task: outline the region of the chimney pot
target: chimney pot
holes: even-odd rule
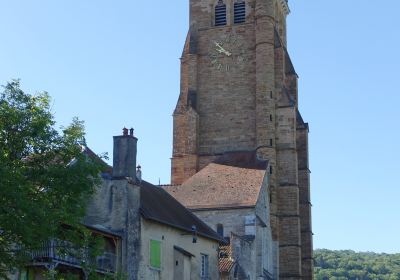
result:
[[[140,184],[142,180],[142,175],[141,166],[139,165],[137,166],[136,177],[139,182]]]
[[[128,129],[124,127],[123,130],[123,136],[128,136]]]
[[[130,136],[134,136],[134,129],[132,127],[130,130]]]

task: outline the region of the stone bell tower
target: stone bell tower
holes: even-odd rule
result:
[[[173,135],[172,184],[180,184],[226,152],[245,151],[257,151],[258,156],[270,160],[271,224],[274,240],[279,241],[279,279],[312,279],[313,270],[310,189],[308,158],[308,124],[304,122],[298,109],[298,93],[297,84],[298,78],[287,51],[286,26],[286,18],[289,13],[288,0],[190,0],[190,26],[181,59],[181,86],[179,98],[173,115],[174,129]]]

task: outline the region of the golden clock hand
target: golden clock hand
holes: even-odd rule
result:
[[[221,45],[217,42],[215,40],[214,42],[215,46],[216,46],[222,49]]]
[[[231,57],[231,53],[230,52],[225,50],[225,49],[220,50],[226,55],[229,57],[230,55]]]
[[[228,57],[232,55],[229,51],[225,50],[218,42],[214,42],[215,44],[218,48],[218,50],[216,50],[220,53],[223,53],[228,56]]]
[[[220,53],[224,53],[224,50],[220,48],[216,50]]]

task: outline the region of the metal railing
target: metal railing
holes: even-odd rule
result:
[[[110,252],[105,252],[99,256],[94,257],[90,257],[89,250],[82,248],[76,246],[70,242],[56,239],[52,239],[44,243],[36,250],[32,250],[29,254],[33,263],[38,263],[57,262],[66,265],[70,265],[76,267],[85,267],[83,266],[91,267],[98,271],[107,272],[116,272],[116,255]]]

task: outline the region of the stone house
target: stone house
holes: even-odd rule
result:
[[[71,279],[84,279],[89,269],[93,269],[98,275],[105,275],[117,273],[117,258],[118,250],[122,237],[117,233],[112,232],[104,227],[96,225],[97,226],[86,226],[93,236],[103,240],[104,246],[101,254],[97,256],[95,260],[87,261],[88,260],[84,254],[83,248],[77,247],[70,242],[63,240],[51,239],[44,243],[34,251],[30,253],[32,260],[30,264],[24,268],[10,274],[9,278],[13,280],[46,280],[56,270],[60,276],[68,274]]]
[[[104,236],[107,250],[104,255],[100,256],[95,260],[96,272],[104,275],[119,272],[129,280],[146,279],[172,280],[179,279],[219,279],[218,260],[219,243],[223,240],[219,235],[161,188],[144,181],[137,175],[136,162],[137,139],[133,135],[133,129],[128,136],[128,131],[124,129],[124,135],[114,137],[114,154],[112,173],[104,172],[102,184],[89,203],[83,224],[98,234]],[[22,272],[14,278],[28,280],[43,279],[43,272],[52,269],[60,271],[73,273],[81,279],[85,279],[87,275],[80,261],[70,256],[57,253],[54,246],[44,244],[45,250],[32,253],[32,261],[28,273]],[[54,254],[48,254],[49,250],[54,250]],[[64,246],[61,240],[57,246]]]
[[[179,201],[221,235],[229,243],[220,247],[220,271],[223,279],[277,279],[278,271],[278,245],[272,238],[270,219],[269,186],[268,161],[262,161],[255,158],[255,153],[239,152],[235,153],[228,153],[221,157],[215,162],[208,165],[180,185],[167,186],[163,187]]]

